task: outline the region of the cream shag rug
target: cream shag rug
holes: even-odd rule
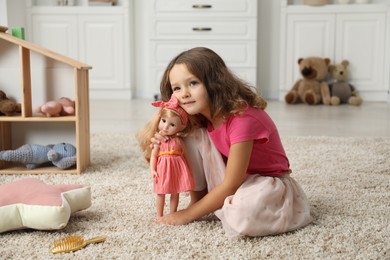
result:
[[[62,231],[47,231],[21,230],[0,234],[0,259],[197,259],[390,259],[390,139],[382,138],[295,137],[286,137],[282,139],[289,157],[294,177],[299,181],[306,192],[311,204],[314,221],[311,225],[297,231],[281,235],[255,238],[229,239],[225,236],[221,223],[212,215],[184,226],[169,226],[153,224],[155,214],[154,199],[148,168],[143,159],[133,136],[121,134],[97,134],[91,136],[92,166],[81,175],[0,175],[0,184],[27,177],[35,177],[52,184],[67,183],[89,184],[92,189],[92,205],[89,209],[75,213]],[[69,234],[80,234],[87,238],[104,234],[109,238],[103,243],[90,245],[78,251],[62,255],[53,255],[48,251],[53,240]],[[181,198],[180,208],[184,208],[190,198],[184,194]]]

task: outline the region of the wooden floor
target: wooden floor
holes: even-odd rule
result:
[[[275,101],[270,101],[266,110],[273,119],[277,126],[281,135],[282,136],[377,136],[390,137],[390,104],[385,102],[365,102],[359,107],[346,105],[334,106],[326,106],[322,105],[314,106],[310,106],[302,104],[296,105],[288,105],[283,102]],[[151,105],[152,100],[142,99],[135,99],[128,101],[118,101],[92,100],[90,104],[91,114],[91,133],[106,132],[114,132],[134,134],[139,128],[141,128],[157,109]]]

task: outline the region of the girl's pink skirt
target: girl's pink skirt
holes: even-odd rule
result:
[[[257,175],[248,175],[245,181],[239,188],[234,195],[227,197],[221,209],[215,211],[215,214],[221,221],[228,237],[253,236],[262,236],[278,234],[294,230],[307,225],[312,221],[310,214],[310,210],[309,203],[304,192],[298,183],[288,174],[282,177],[272,177]],[[222,182],[225,171],[225,165],[221,155],[214,145],[205,129],[199,129],[194,132],[192,136],[186,138],[185,142],[191,169],[195,180],[196,190],[201,190],[205,188],[206,183],[209,191]]]

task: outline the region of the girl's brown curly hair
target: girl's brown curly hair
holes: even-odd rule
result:
[[[266,100],[256,93],[255,88],[239,78],[227,68],[226,64],[220,56],[212,50],[204,47],[196,47],[181,53],[174,58],[168,65],[163,75],[160,86],[161,97],[164,101],[168,101],[173,93],[169,78],[169,73],[175,64],[185,64],[190,73],[199,79],[206,87],[210,102],[209,104],[212,118],[221,117],[226,118],[231,115],[241,113],[247,106],[263,109],[265,109],[267,104]]]

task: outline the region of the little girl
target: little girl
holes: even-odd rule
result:
[[[162,107],[159,112],[145,127],[138,132],[137,137],[140,142],[141,146],[145,151],[145,158],[149,161],[151,174],[154,181],[154,191],[157,195],[156,203],[157,213],[157,217],[163,216],[165,200],[165,194],[170,194],[170,213],[176,213],[179,201],[179,193],[189,191],[194,189],[194,181],[184,156],[184,146],[180,135],[183,135],[190,130],[190,125],[187,114],[179,105],[178,101],[174,95],[168,102],[158,101],[151,104],[157,107]],[[169,137],[169,141],[159,144],[154,144],[152,149],[148,149],[150,139],[157,130],[161,136]]]
[[[196,184],[206,178],[208,193],[204,196],[192,196],[199,201],[193,201],[188,208],[157,218],[155,222],[175,225],[188,223],[213,212],[220,219],[227,234],[232,237],[243,236],[261,236],[282,233],[300,228],[311,222],[309,204],[304,192],[300,186],[291,176],[290,164],[283,147],[275,124],[265,111],[266,101],[255,93],[248,84],[236,77],[226,66],[223,60],[213,51],[207,48],[198,47],[182,52],[169,63],[163,76],[160,87],[163,100],[168,100],[173,94],[179,101],[180,105],[187,113],[198,117],[201,127],[193,132],[186,140],[190,165],[198,165],[192,169]],[[151,139],[153,144],[164,143],[167,139],[158,134]]]

